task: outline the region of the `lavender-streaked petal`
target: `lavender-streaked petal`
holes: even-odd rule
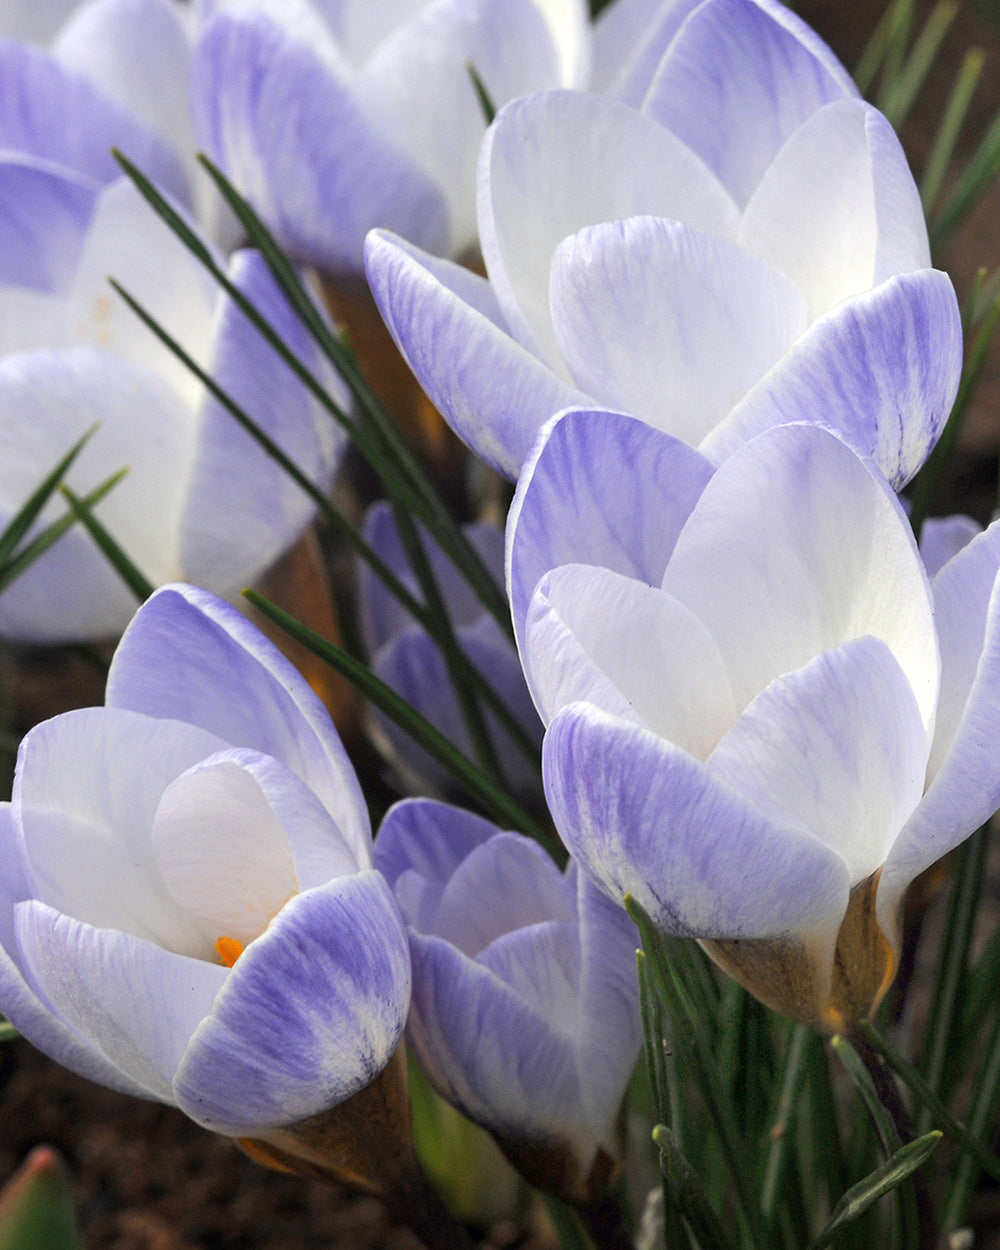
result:
[[[684,21],[703,0],[617,0],[603,8],[594,24],[593,37],[593,61],[590,89],[596,93],[616,98],[633,107],[640,107],[660,61]]]
[[[315,504],[219,401],[206,394],[199,416],[199,436],[182,518],[180,549],[184,576],[194,583],[232,592],[259,576],[293,542],[315,513]],[[232,299],[223,296],[215,314],[210,370],[212,377],[319,490],[328,491],[347,442],[345,433],[266,344]],[[342,405],[347,406],[338,376],[324,366],[301,323],[280,294],[259,252],[241,251],[231,259],[228,277],[267,319],[288,346]]]
[[[410,992],[410,963],[405,930],[387,884],[379,874],[370,869],[350,878],[340,878],[294,898],[237,960],[208,1017],[197,1028],[176,1073],[173,1091],[179,1106],[196,1121],[219,1132],[244,1135],[250,1130],[288,1124],[315,1114],[351,1096],[373,1080],[391,1058],[402,1035]]]
[[[17,906],[16,926],[28,976],[61,1017],[80,1033],[115,1067],[158,1099],[172,1101],[171,1079],[196,1027],[209,1010],[228,973],[223,967],[174,953],[148,941],[124,933],[93,928],[32,899]]]
[[[802,666],[825,651],[866,634],[883,639],[893,652],[911,684],[926,727],[932,726],[938,694],[939,666],[930,592],[909,524],[894,494],[876,470],[830,432],[810,424],[774,427],[732,454],[710,480],[676,546],[662,585],[698,615],[715,638],[726,660],[738,706],[743,707],[774,678]]]
[[[68,285],[77,264],[97,199],[97,188],[91,181],[70,171],[58,169],[35,158],[8,154],[0,163],[0,281],[6,286],[24,287],[36,292],[62,293]],[[18,325],[12,325],[13,335],[5,335],[2,346],[5,353],[18,348]],[[41,346],[46,342],[32,343],[27,339],[24,345]]]
[[[570,405],[586,404],[588,399],[510,337],[488,282],[456,266],[433,258],[382,232],[373,232],[366,243],[367,276],[382,317],[410,367],[454,431],[484,462],[514,480],[541,425],[555,412]]]
[[[440,193],[406,155],[381,138],[361,110],[348,87],[313,50],[287,34],[273,21],[257,13],[218,14],[208,23],[194,56],[192,82],[196,127],[203,145],[254,205],[296,259],[329,270],[360,271],[365,233],[376,224],[395,230],[436,252],[447,246],[446,210]]]
[[[817,110],[830,101],[858,95],[855,85],[829,49],[805,23],[775,0],[713,0],[698,7],[687,19],[665,57],[646,94],[643,109],[697,152],[741,205],[746,204],[768,166],[787,139]]]
[[[680,219],[698,228],[723,235],[734,235],[738,224],[735,205],[712,173],[686,145],[645,115],[618,103],[580,92],[542,92],[509,104],[499,112],[483,143],[479,169],[479,226],[482,252],[490,280],[513,336],[526,348],[561,371],[560,354],[549,311],[549,271],[555,249],[564,238],[592,224],[640,215]]]
[[[322,702],[296,670],[236,609],[202,590],[187,585],[161,588],[139,611],[119,645],[108,676],[107,704],[201,726],[233,745],[249,747],[277,758],[300,776],[330,812],[361,864],[370,861],[370,832],[365,803],[354,771]]]
[[[713,471],[709,462],[682,442],[628,416],[603,410],[571,410],[549,422],[524,467],[508,517],[507,544],[507,577],[516,637],[524,648],[524,618],[533,590],[544,573],[563,564],[583,563],[601,566],[653,585],[659,585],[679,534]]]
[[[731,241],[661,218],[637,217],[590,227],[562,242],[552,262],[550,305],[556,337],[573,381],[599,403],[627,412],[696,446],[783,354],[808,324],[807,307],[790,280]]]
[[[898,140],[885,118],[869,105],[853,100],[837,100],[818,111],[788,140],[767,171],[745,209],[738,236],[741,243],[788,275],[806,298],[813,319],[824,314],[847,297],[861,293],[897,273],[929,268],[930,253],[921,201]]]
[[[817,839],[766,814],[716,778],[693,757],[653,733],[584,704],[574,704],[562,710],[549,727],[542,752],[546,794],[557,829],[583,870],[619,903],[627,893],[636,898],[663,932],[727,939],[773,938],[806,930],[833,936],[847,905],[849,879],[842,859]]]
[[[853,886],[880,868],[894,839],[922,796],[929,741],[910,687],[890,650],[879,640],[868,636],[827,652],[796,672],[776,679],[753,701],[706,762],[709,772],[762,811],[772,811],[780,823],[806,829],[844,859]]]
[[[700,450],[718,464],[743,442],[773,425],[806,422],[833,428],[862,455],[872,458],[895,489],[900,489],[914,475],[934,445],[949,414],[959,382],[962,357],[961,319],[953,286],[946,274],[933,269],[896,277],[848,301],[814,323],[787,353],[704,441]]]

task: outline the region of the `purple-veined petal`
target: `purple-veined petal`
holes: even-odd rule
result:
[[[83,177],[27,156],[7,155],[0,163],[0,280],[5,286],[26,287],[35,292],[63,293],[72,278],[92,216],[98,189]],[[8,352],[20,346],[21,328],[15,324],[9,327],[13,335],[4,334],[3,351]],[[25,338],[24,346],[47,346],[44,339],[34,342]]]
[[[447,241],[446,211],[440,194],[405,154],[383,140],[364,116],[349,89],[312,49],[286,34],[273,21],[255,13],[219,14],[210,21],[195,52],[192,74],[196,128],[211,157],[220,164],[297,259],[330,270],[361,270],[364,235],[374,225],[386,226],[437,252],[445,249]]]
[[[108,675],[107,704],[199,725],[231,744],[250,748],[275,757],[303,778],[331,814],[361,865],[370,862],[370,831],[366,808],[354,770],[322,703],[296,669],[236,609],[204,591],[188,586],[164,587],[140,609],[118,647]]]
[[[384,136],[413,160],[441,191],[448,206],[449,228],[448,254],[459,254],[476,243],[475,194],[476,161],[486,125],[467,66],[473,66],[495,107],[538,88],[562,86],[558,51],[539,7],[531,0],[508,0],[501,6],[493,0],[436,0],[399,26],[378,48],[357,78],[356,89],[360,104]]]
[[[549,727],[542,751],[546,793],[557,829],[583,870],[617,901],[630,892],[662,931],[681,935],[731,939],[774,938],[792,931],[811,930],[833,938],[847,905],[849,881],[842,859],[811,835],[776,821],[726,786],[690,755],[649,731],[582,703],[563,708]]]
[[[109,1062],[159,1100],[172,1101],[171,1079],[197,1025],[206,1014],[228,974],[224,967],[171,952],[154,943],[125,933],[90,926],[32,899],[17,906],[15,920],[27,976],[62,1018],[86,1037]]]
[[[701,156],[741,206],[746,204],[768,166],[790,135],[817,110],[830,101],[859,94],[848,74],[817,35],[777,0],[712,0],[694,10],[671,45],[644,99],[643,110],[669,129]]]
[[[881,867],[893,841],[922,796],[929,741],[909,684],[887,645],[868,636],[821,655],[796,672],[776,679],[753,701],[706,762],[709,772],[762,811],[773,811],[776,821],[808,830],[844,860],[853,887]]]
[[[406,1039],[438,1091],[473,1119],[507,1137],[577,1138],[581,1135],[579,1082],[571,1042],[553,1032],[547,1019],[533,1010],[492,972],[465,957],[441,939],[410,934],[415,979]]]
[[[522,649],[524,616],[536,584],[544,573],[563,564],[583,563],[602,566],[658,586],[678,536],[713,471],[711,465],[689,446],[629,416],[598,410],[571,410],[550,421],[525,465],[507,520],[507,582],[516,636]]]
[[[0,516],[4,522],[22,505],[59,459],[91,426],[97,429],[66,476],[69,486],[80,495],[90,491],[120,469],[129,470],[95,509],[96,515],[153,584],[177,576],[177,519],[190,452],[186,410],[181,400],[154,376],[106,352],[85,347],[14,354],[0,362]],[[83,529],[75,526],[0,596],[0,631],[7,637],[39,642],[79,641],[110,637],[121,631],[135,610],[135,597]],[[65,507],[55,500],[42,512],[41,525],[57,518]]]
[[[996,726],[1000,708],[1000,589],[997,582],[1000,541],[995,525],[959,553],[936,578],[934,586],[942,653],[942,702],[925,796],[894,845],[882,875],[878,899],[880,915],[892,916],[905,889],[917,875],[965,839],[1000,806],[1000,759],[996,747]]]
[[[594,24],[593,37],[593,62],[590,89],[598,94],[616,98],[634,107],[640,107],[661,59],[686,18],[703,0],[692,0],[616,0],[603,8]]]
[[[925,519],[920,531],[919,548],[928,576],[932,581],[942,568],[982,531],[982,526],[970,517],[957,514],[945,517],[930,517]]]
[[[739,714],[724,659],[713,636],[693,612],[669,594],[607,569],[568,564],[550,572],[539,583],[526,616],[523,664],[544,721],[549,722],[565,706],[583,699],[627,721],[644,725],[699,759],[705,759]]]
[[[182,909],[168,891],[157,868],[150,838],[159,797],[170,782],[186,769],[227,745],[205,730],[119,710],[84,709],[38,725],[22,742],[14,788],[31,896],[97,928],[123,930],[185,954],[200,955],[203,950]]]
[[[727,663],[738,706],[743,707],[775,677],[801,667],[823,652],[866,634],[882,639],[890,647],[912,686],[925,726],[932,726],[938,694],[939,666],[930,592],[909,524],[891,490],[877,472],[834,435],[814,425],[779,426],[759,436],[727,459],[709,482],[676,545],[662,585],[698,615],[715,638]]]
[[[950,411],[959,384],[962,356],[961,320],[955,292],[947,275],[933,269],[896,277],[844,303],[813,324],[702,444],[701,451],[718,464],[743,442],[773,425],[803,422],[825,425],[839,433],[856,451],[874,460],[895,489],[900,489],[916,473],[934,445]]]
[[[180,1107],[196,1121],[215,1130],[244,1136],[248,1130],[293,1123],[341,1102],[371,1082],[392,1056],[403,1032],[410,990],[410,963],[405,930],[387,884],[379,874],[370,869],[296,896],[274,919],[266,932],[244,951],[230,973],[210,1015],[197,1028],[175,1076],[174,1094]]]
[[[146,1096],[148,1091],[115,1068],[61,1018],[51,1012],[25,980],[21,966],[14,921],[14,906],[28,897],[19,844],[20,839],[11,804],[0,804],[0,838],[6,851],[0,858],[0,1010],[24,1036],[63,1066],[112,1088],[137,1096]]]
[[[807,308],[790,280],[729,240],[660,218],[640,217],[594,226],[569,237],[558,248],[552,263],[550,305],[557,340],[574,383],[600,403],[627,412],[695,446],[784,353],[808,324]]]
[[[513,335],[522,345],[561,372],[561,358],[549,312],[549,275],[554,251],[563,239],[589,225],[639,215],[674,218],[713,233],[734,235],[738,224],[735,206],[715,177],[691,150],[648,117],[619,103],[580,92],[546,91],[509,104],[498,113],[483,142],[479,170],[479,228],[483,256],[492,286]]]
[[[185,502],[180,539],[181,563],[187,580],[224,591],[234,591],[259,576],[290,545],[315,514],[315,503],[214,397],[203,394],[195,461]],[[231,298],[221,295],[214,319],[210,375],[320,490],[327,491],[346,445],[346,434],[263,340]],[[279,292],[259,252],[240,251],[230,261],[229,277],[333,396],[346,407],[340,378],[323,366],[304,328]]]
[[[213,279],[146,203],[132,183],[122,177],[100,195],[68,297],[76,340],[113,351],[158,375],[192,408],[201,395],[201,385],[188,368],[157,338],[125,302],[108,285],[109,274],[174,336],[197,362],[205,366],[212,337],[217,288]]]
[[[555,412],[567,406],[587,403],[589,399],[512,340],[506,330],[503,317],[487,281],[452,264],[435,259],[382,232],[373,232],[366,243],[367,276],[383,319],[413,372],[454,431],[481,459],[506,477],[515,479],[541,425]]]
[[[182,202],[187,196],[187,178],[176,152],[85,77],[64,67],[41,49],[6,39],[0,42],[0,148],[29,153],[103,183],[115,180],[121,173],[110,149],[118,147],[162,189]]]
[[[586,1076],[581,1082],[581,1094],[588,1120],[596,1134],[610,1138],[612,1120],[617,1112],[642,1041],[635,959],[638,937],[634,924],[621,907],[603,894],[591,880],[574,869],[572,874],[576,881],[580,960],[576,1041],[579,1071]]]
[[[757,187],[743,215],[738,236],[742,244],[788,275],[806,298],[813,318],[821,316],[847,297],[860,293],[896,274],[930,267],[930,254],[926,228],[918,192],[898,140],[885,118],[869,105],[853,100],[839,100],[827,105],[802,125],[783,147]]]
[[[171,145],[182,156],[194,155],[195,145],[189,100],[191,46],[183,21],[187,15],[181,7],[164,0],[93,0],[79,6],[60,31],[52,50],[60,63],[86,77],[132,116]]]
[[[575,1033],[579,963],[579,937],[570,906],[571,919],[561,921],[542,921],[502,933],[480,952],[477,962],[489,970],[516,993],[519,999],[541,1016],[548,1019],[551,1032],[572,1043]]]

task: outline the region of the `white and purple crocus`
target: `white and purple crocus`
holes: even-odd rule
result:
[[[179,585],[163,589],[142,607],[120,643],[109,676],[106,706],[64,714],[33,729],[20,748],[12,803],[0,805],[0,1009],[28,1039],[66,1067],[112,1088],[177,1105],[197,1122],[219,1133],[258,1141],[340,1104],[379,1077],[401,1040],[411,989],[406,931],[387,883],[374,868],[367,810],[353,770],[326,712],[303,678],[235,609],[203,592]]]
[[[547,731],[542,752],[546,794],[557,828],[581,867],[617,900],[633,894],[663,931],[702,939],[714,956],[768,1004],[825,1030],[836,1030],[874,1008],[896,969],[901,901],[909,882],[985,822],[1000,802],[1000,757],[994,728],[1000,712],[1000,528],[995,524],[966,543],[929,581],[902,508],[878,470],[828,430],[806,425],[777,426],[750,440],[716,469],[697,451],[631,417],[578,409],[550,422],[524,470],[508,526],[509,587],[522,661]]]
[[[845,438],[876,461],[897,490],[913,475],[933,445],[954,397],[962,355],[956,296],[946,275],[932,269],[920,199],[897,139],[885,118],[862,101],[843,67],[808,27],[773,0],[705,0],[685,16],[640,89],[611,98],[571,91],[545,91],[502,108],[484,140],[478,168],[478,224],[486,278],[380,230],[367,244],[367,276],[386,322],[422,385],[460,437],[487,463],[514,479],[542,424],[560,408],[597,405],[627,412],[698,447],[714,464],[773,421],[831,421],[827,396],[852,399],[837,406]]]

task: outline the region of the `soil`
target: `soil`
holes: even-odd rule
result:
[[[87,1250],[382,1250],[417,1250],[419,1243],[407,1230],[392,1225],[379,1202],[330,1186],[268,1171],[247,1159],[232,1143],[201,1130],[174,1110],[112,1093],[65,1072],[20,1041],[0,1047],[0,1184],[8,1177],[36,1143],[51,1143],[66,1157],[71,1173]],[[963,53],[973,43],[988,55],[962,146],[968,152],[1000,105],[1000,46],[995,28],[964,0],[934,74],[901,134],[912,162],[919,169]],[[15,737],[37,721],[68,708],[102,702],[100,669],[90,659],[73,653],[25,651],[6,657],[7,703],[16,709],[15,722],[7,727]],[[1000,421],[1000,352],[994,351],[936,511],[965,511],[986,522],[995,508]],[[1000,186],[994,186],[938,262],[953,274],[961,299],[969,290],[978,267],[1000,265]],[[882,0],[802,0],[795,8],[827,39],[850,68],[854,66],[883,8]],[[537,1212],[524,1222],[534,1225],[529,1233],[512,1223],[495,1225],[486,1233],[488,1246],[549,1250],[557,1244]],[[1000,1222],[986,1211],[977,1246],[1000,1245],[989,1230]]]

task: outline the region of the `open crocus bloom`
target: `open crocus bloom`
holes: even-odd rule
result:
[[[596,404],[627,412],[700,448],[716,464],[770,420],[805,420],[822,390],[864,397],[844,434],[900,488],[922,463],[951,407],[960,368],[962,334],[950,279],[931,268],[920,198],[888,121],[861,100],[836,59],[798,19],[770,0],[706,0],[679,25],[638,106],[579,92],[548,90],[501,109],[483,143],[479,166],[479,232],[488,280],[379,230],[367,242],[367,272],[380,311],[417,377],[457,433],[489,464],[514,478],[541,425],[561,407]]]
[[[410,971],[405,930],[386,882],[372,867],[367,811],[356,778],[329,718],[303,679],[236,610],[200,590],[181,586],[164,588],[141,608],[119,646],[110,672],[106,708],[69,713],[32,729],[20,748],[12,803],[0,806],[0,1010],[39,1048],[78,1073],[119,1090],[177,1105],[200,1124],[225,1134],[266,1140],[269,1131],[317,1115],[366,1087],[384,1068],[399,1043],[407,1011]]]
[[[112,273],[321,489],[329,485],[346,441],[341,431],[260,337],[233,302],[124,179],[103,188],[26,157],[0,159],[0,526],[5,524],[70,447],[93,425],[99,427],[68,475],[69,486],[83,494],[123,467],[129,472],[95,510],[98,517],[153,585],[184,578],[228,595],[255,578],[292,544],[313,516],[313,504],[181,362],[151,333],[106,283]],[[84,531],[76,526],[0,596],[0,635],[43,642],[98,639],[119,633],[135,609],[131,593]],[[266,316],[291,348],[339,397],[343,386],[321,359],[256,252],[240,251],[228,263],[229,278]],[[54,501],[41,522],[53,520],[62,507]]]
[[[508,524],[510,594],[523,665],[547,731],[542,753],[546,792],[556,826],[581,865],[615,899],[632,893],[663,931],[705,939],[711,954],[768,1004],[825,1030],[838,1029],[874,1008],[895,971],[900,901],[910,881],[989,818],[1000,801],[1000,753],[994,728],[1000,709],[1000,528],[995,524],[968,543],[928,582],[904,514],[882,476],[831,433],[813,426],[774,427],[745,444],[716,471],[697,452],[635,420],[605,412],[576,411],[552,422],[525,470]]]
[[[360,571],[360,617],[373,671],[471,758],[476,753],[440,648],[366,565]],[[517,655],[511,641],[433,540],[422,530],[420,536],[460,647],[506,703],[527,736],[540,746],[542,727],[524,681]],[[376,503],[366,513],[363,537],[418,600],[423,598],[388,504]],[[398,762],[435,793],[451,796],[457,784],[429,755],[387,717],[379,717],[379,725]],[[530,766],[491,712],[483,711],[503,777],[515,795],[541,804],[537,769]],[[499,581],[504,575],[504,541],[502,531],[486,522],[464,527],[466,536]]]
[[[636,932],[628,918],[570,864],[564,874],[537,844],[518,834],[502,832],[478,816],[429,800],[406,800],[390,810],[376,840],[376,864],[390,882],[409,929],[413,964],[413,997],[406,1036],[433,1084],[444,1097],[494,1134],[511,1160],[533,1183],[568,1200],[585,1203],[603,1189],[622,1155],[618,1116],[640,1043],[635,957]]]
[[[540,87],[579,84],[586,73],[588,28],[583,0],[352,0],[331,5],[307,0],[212,0],[192,71],[200,141],[267,220],[293,255],[326,271],[361,271],[363,238],[370,227],[383,224],[435,251],[457,255],[475,243],[474,164],[485,123],[468,68],[471,64],[495,106]]]
[[[188,94],[194,21],[189,6],[170,0],[5,0],[0,6],[0,147],[48,160],[103,183],[114,180],[121,173],[110,149],[118,147],[165,191],[191,208],[195,202],[194,133]]]

